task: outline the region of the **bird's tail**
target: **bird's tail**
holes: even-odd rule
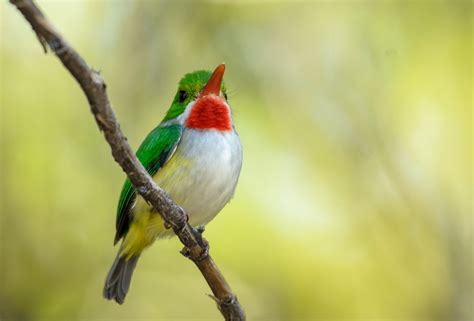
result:
[[[117,303],[122,304],[129,289],[133,272],[139,257],[139,255],[135,255],[129,258],[121,256],[121,251],[119,251],[113,264],[107,276],[104,287],[103,292],[103,297],[109,300],[115,300]]]

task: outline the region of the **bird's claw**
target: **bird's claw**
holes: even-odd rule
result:
[[[209,246],[208,242],[203,238],[203,234],[205,230],[205,227],[203,226],[199,226],[196,228],[192,227],[192,231],[199,245],[204,248]]]
[[[193,232],[197,237],[202,239],[202,235],[205,231],[205,227],[203,226],[198,226],[197,228],[193,228]]]
[[[203,248],[203,251],[197,261],[201,261],[208,257],[209,253],[209,244],[207,240],[202,236],[205,230],[205,226],[198,226],[195,230],[193,227],[193,232],[199,245]]]
[[[204,226],[200,226],[196,228],[192,227],[192,232],[197,242],[203,250],[199,257],[197,259],[198,263],[199,262],[207,258],[209,254],[209,243],[204,239],[202,235],[205,230]],[[190,258],[191,254],[189,248],[185,247],[180,251],[182,255],[188,258]]]
[[[203,251],[198,259],[199,262],[204,260],[205,259],[209,256],[209,244],[204,238],[203,240],[203,244],[200,244],[203,249]]]
[[[206,240],[206,246],[203,247],[201,244],[201,246],[203,249],[202,253],[201,253],[197,259],[193,259],[191,256],[191,252],[188,247],[183,247],[183,248],[180,252],[183,256],[190,259],[194,261],[200,262],[207,258],[209,255],[209,246]]]

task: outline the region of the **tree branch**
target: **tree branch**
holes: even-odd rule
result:
[[[23,15],[32,27],[46,53],[48,47],[52,50],[80,85],[89,102],[90,108],[100,129],[103,133],[111,148],[114,159],[123,169],[138,192],[162,217],[167,225],[171,227],[185,247],[185,253],[197,266],[213,292],[213,298],[225,319],[234,321],[245,320],[245,314],[237,299],[226,280],[217,267],[210,255],[205,255],[206,250],[192,228],[187,222],[187,216],[183,209],[176,204],[152,179],[136,157],[120,128],[119,124],[113,111],[106,92],[106,84],[98,72],[89,67],[85,61],[66,41],[55,29],[32,0],[9,0]]]

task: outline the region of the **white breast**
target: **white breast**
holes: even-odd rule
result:
[[[233,196],[240,172],[242,161],[242,150],[239,138],[235,131],[227,132],[221,132],[214,130],[203,130],[185,129],[180,142],[173,156],[154,178],[161,187],[181,206],[185,209],[189,216],[189,221],[192,226],[204,225],[214,218],[217,214]]]

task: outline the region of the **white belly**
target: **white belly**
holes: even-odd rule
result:
[[[180,142],[173,156],[154,177],[155,181],[170,195],[173,200],[185,209],[189,217],[189,223],[194,226],[206,224],[215,217],[220,210],[228,203],[233,196],[240,172],[242,161],[242,149],[238,135],[234,132],[203,131],[191,129],[185,129]]]

